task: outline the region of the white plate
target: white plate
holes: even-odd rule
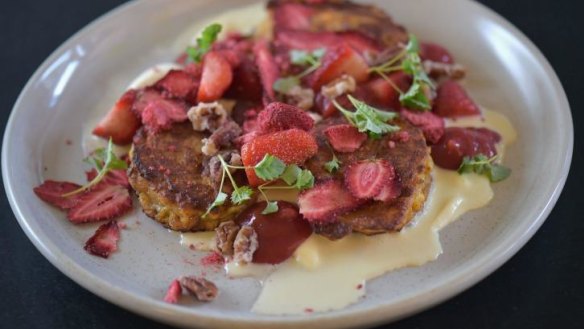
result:
[[[508,115],[519,131],[519,140],[510,148],[507,161],[514,172],[510,179],[495,186],[496,197],[488,207],[468,214],[441,233],[445,253],[436,261],[421,267],[397,271],[374,280],[367,285],[367,298],[345,309],[323,314],[278,317],[253,314],[249,312],[260,285],[252,279],[224,280],[221,273],[210,273],[223,290],[216,302],[203,305],[175,306],[160,301],[171,278],[186,273],[198,274],[200,268],[187,263],[197,261],[190,251],[179,246],[177,236],[163,229],[137,211],[126,219],[130,229],[123,231],[119,250],[109,261],[90,256],[82,249],[82,245],[95,229],[95,225],[75,226],[66,221],[63,214],[39,200],[31,190],[46,178],[83,181],[81,140],[84,124],[97,108],[102,112],[119,96],[125,85],[143,69],[153,64],[174,58],[184,41],[175,38],[195,21],[244,3],[240,1],[153,0],[132,2],[117,9],[88,26],[65,43],[44,62],[27,84],[13,110],[5,134],[2,157],[3,178],[11,205],[23,229],[43,255],[65,274],[87,289],[109,301],[147,317],[182,326],[245,328],[270,328],[277,324],[284,327],[323,328],[338,328],[387,322],[427,308],[466,289],[492,272],[522,247],[541,225],[557,200],[568,173],[573,143],[573,130],[569,105],[558,78],[544,57],[528,39],[504,19],[475,2],[460,0],[437,1],[433,0],[370,0],[389,11],[393,17],[421,38],[443,44],[453,52],[458,60],[471,68],[466,84],[472,95],[480,104]],[[73,145],[66,145],[66,139],[73,140]]]

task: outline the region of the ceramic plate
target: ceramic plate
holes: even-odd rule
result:
[[[39,200],[31,190],[46,178],[76,181],[83,181],[81,140],[89,118],[105,112],[131,80],[144,69],[156,63],[172,60],[187,42],[176,38],[196,21],[249,2],[233,1],[150,0],[131,2],[102,17],[72,37],[45,61],[26,85],[12,112],[5,134],[2,157],[3,178],[10,203],[24,231],[46,258],[73,280],[106,300],[145,316],[175,325],[235,328],[270,328],[274,327],[337,328],[369,325],[391,321],[434,305],[464,290],[491,273],[521,248],[540,226],[556,202],[568,173],[573,143],[573,131],[569,105],[557,76],[539,50],[520,32],[501,17],[477,3],[464,0],[437,1],[433,0],[368,0],[390,12],[395,19],[421,38],[444,44],[470,71],[466,84],[472,95],[483,106],[507,114],[519,132],[519,139],[509,150],[506,162],[514,170],[511,178],[494,186],[495,198],[487,207],[469,213],[441,233],[444,252],[438,260],[421,267],[404,269],[383,276],[367,283],[367,298],[345,309],[328,313],[293,316],[265,316],[248,312],[261,286],[253,279],[226,280],[221,273],[208,273],[223,290],[216,302],[202,305],[171,305],[161,302],[165,289],[172,278],[187,273],[197,274],[196,258],[193,253],[179,245],[177,235],[162,228],[136,210],[125,219],[129,229],[123,231],[118,252],[108,260],[90,256],[81,247],[95,229],[96,225],[74,226],[66,221],[63,214]]]

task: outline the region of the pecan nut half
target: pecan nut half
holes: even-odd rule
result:
[[[214,283],[208,280],[203,278],[191,277],[181,277],[180,282],[182,286],[186,290],[199,301],[206,302],[214,300],[218,294],[218,289]]]

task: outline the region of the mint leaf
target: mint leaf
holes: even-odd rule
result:
[[[285,163],[281,160],[271,155],[266,154],[262,160],[253,168],[257,176],[263,180],[270,181],[279,178],[282,174],[286,168]]]
[[[302,170],[301,168],[294,164],[293,165],[289,165],[283,173],[280,178],[285,181],[287,185],[293,185],[297,181],[300,174],[301,174]]]
[[[239,205],[250,199],[253,194],[253,190],[248,186],[243,186],[234,190],[231,195],[231,200],[233,204],[238,205]]]
[[[188,55],[190,60],[194,62],[201,62],[202,58],[211,48],[212,44],[216,41],[218,36],[222,29],[222,25],[215,23],[206,27],[201,34],[201,35],[196,41],[196,46],[188,47],[186,51]]]
[[[295,87],[300,85],[300,80],[301,79],[296,76],[293,76],[285,78],[281,78],[275,81],[273,87],[274,90],[280,93],[285,94],[289,93],[291,89]]]
[[[263,215],[266,215],[278,212],[278,210],[279,210],[277,201],[266,201],[267,203],[266,207],[262,212]]]

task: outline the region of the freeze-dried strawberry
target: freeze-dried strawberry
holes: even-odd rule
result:
[[[396,177],[394,168],[387,160],[366,160],[353,163],[347,167],[344,177],[345,181],[345,185],[354,197],[361,199],[376,199],[382,194],[383,199],[387,198],[385,189],[390,186]]]
[[[153,88],[147,88],[138,92],[136,99],[132,107],[133,113],[139,116],[142,122],[148,131],[154,133],[169,129],[173,123],[187,121],[187,104],[178,100],[166,99],[160,92]]]
[[[402,186],[401,181],[397,175],[394,170],[392,170],[393,174],[387,178],[391,181],[384,186],[379,194],[374,197],[374,200],[384,202],[389,202],[394,200],[398,198],[401,194],[402,190]]]
[[[367,140],[367,135],[358,131],[358,129],[351,125],[347,124],[342,124],[329,127],[324,130],[324,133],[333,149],[338,152],[345,153],[350,153],[355,151],[360,148],[363,143]]]
[[[67,216],[70,221],[77,224],[89,222],[93,222],[110,219],[121,216],[132,208],[132,200],[127,188],[120,185],[102,181],[90,190],[79,196],[79,200],[77,204],[69,210]]]
[[[259,134],[264,134],[286,130],[295,128],[307,131],[311,130],[314,124],[314,120],[304,111],[294,106],[278,102],[272,102],[261,112],[260,112],[257,118],[257,126]]]
[[[41,199],[46,202],[63,210],[69,209],[75,206],[78,202],[78,195],[74,195],[66,197],[63,197],[63,193],[64,194],[74,191],[80,188],[81,186],[77,184],[68,182],[62,182],[50,180],[45,180],[42,184],[38,186],[33,189],[34,193]]]
[[[140,126],[140,120],[138,116],[131,111],[132,106],[136,98],[136,90],[129,90],[117,101],[107,114],[91,132],[95,135],[107,139],[111,138],[115,144],[123,145],[131,143],[134,135]]]
[[[110,170],[103,179],[103,181],[107,182],[113,185],[120,185],[130,189],[130,186],[126,170],[120,169]],[[88,182],[92,181],[98,174],[95,168],[90,170],[86,172],[86,177]]]
[[[102,225],[97,229],[95,233],[86,243],[84,248],[88,253],[104,258],[108,258],[111,254],[117,250],[117,243],[119,239],[120,235],[119,227],[117,221],[113,220]]]
[[[198,102],[212,102],[218,100],[230,86],[233,80],[233,76],[232,67],[227,59],[219,52],[215,51],[211,51],[204,56],[203,63],[203,68],[200,85],[198,92]]]
[[[337,47],[329,49],[322,60],[322,64],[309,78],[311,87],[316,91],[319,91],[322,86],[340,77],[344,74],[352,76],[358,84],[359,83],[367,80],[369,75],[369,67],[362,57],[354,50],[349,46],[343,44]]]
[[[317,153],[318,147],[315,138],[308,132],[298,129],[291,129],[283,131],[277,132],[266,135],[258,136],[242,146],[241,155],[244,166],[248,167],[252,167],[261,161],[267,153],[282,160],[287,164],[295,164],[300,165]],[[256,176],[253,168],[248,168],[246,171],[247,177],[251,186],[259,186],[263,181]]]
[[[260,78],[263,86],[264,94],[265,98],[267,98],[269,102],[276,100],[275,93],[273,87],[274,84],[279,77],[280,73],[278,67],[270,50],[268,44],[265,40],[262,40],[257,42],[253,49],[257,66],[259,70]]]
[[[400,94],[396,87],[401,91],[405,93],[410,87],[412,82],[412,78],[403,72],[397,72],[389,75],[388,77],[393,83],[395,87],[391,85],[390,83],[382,78],[375,78],[363,85],[363,88],[369,96],[368,97],[372,105],[376,105],[384,108],[388,108],[396,110],[401,107],[400,100]]]
[[[415,126],[420,128],[423,132],[426,139],[429,144],[434,144],[438,142],[444,133],[445,127],[444,119],[430,112],[426,112],[412,111],[405,109],[400,110],[400,115],[408,121]]]
[[[441,46],[437,44],[433,43],[422,42],[420,45],[420,56],[422,60],[428,60],[441,63],[452,64],[455,62],[453,57],[448,50]]]
[[[288,29],[309,30],[311,26],[311,19],[314,13],[314,9],[303,4],[297,3],[279,3],[273,10],[273,14],[274,28],[277,30],[284,29]]]
[[[465,116],[480,115],[481,113],[479,108],[469,96],[461,85],[452,80],[449,80],[440,85],[437,91],[437,96],[434,102],[433,111],[438,116],[451,118],[456,117]]]
[[[305,219],[311,222],[331,222],[335,220],[336,216],[340,215],[355,209],[362,205],[363,201],[356,198],[346,189],[340,181],[334,180],[325,181],[317,183],[313,188],[305,191],[300,194],[298,200],[299,211]]]
[[[155,86],[164,90],[171,97],[184,99],[191,103],[195,103],[199,85],[199,81],[189,73],[181,70],[171,70],[163,78],[156,82]]]
[[[168,303],[174,304],[178,303],[179,300],[182,293],[182,288],[180,284],[179,280],[175,279],[171,283],[164,298],[164,301]]]

